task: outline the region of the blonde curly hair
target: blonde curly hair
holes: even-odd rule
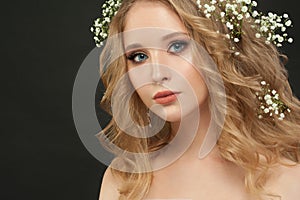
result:
[[[251,27],[252,23],[247,21],[243,22],[243,34],[240,42],[234,44],[236,49],[240,52],[240,56],[235,56],[233,51],[229,47],[229,42],[226,37],[227,29],[220,21],[204,17],[203,13],[199,11],[195,0],[151,0],[165,5],[177,14],[193,39],[203,46],[217,65],[219,72],[222,76],[226,92],[226,116],[221,135],[217,144],[223,158],[244,169],[245,173],[245,186],[248,191],[259,198],[264,192],[264,186],[268,177],[268,170],[277,163],[286,164],[281,160],[287,159],[296,163],[300,163],[300,102],[293,94],[288,81],[288,74],[284,66],[287,61],[287,57],[279,52],[275,46],[265,43],[265,38],[255,38],[255,30]],[[170,124],[166,124],[161,132],[150,138],[136,138],[128,135],[120,129],[113,119],[101,133],[113,143],[119,147],[131,152],[150,152],[161,148],[173,138],[169,133]],[[281,100],[293,111],[282,121],[270,118],[258,119],[256,108],[258,104],[255,94],[260,88],[261,79],[267,82],[279,93]],[[106,68],[101,77],[106,88],[106,92],[101,102],[102,107],[111,113],[110,108],[112,94],[118,81],[127,71],[126,67],[119,68],[126,65],[125,55],[112,62],[109,66],[105,66],[111,55],[110,49],[114,48],[114,52],[122,51],[122,43],[118,44],[107,44],[101,55],[100,62]],[[114,175],[120,181],[120,199],[141,199],[148,193],[152,179],[152,173],[130,173],[111,169]],[[144,0],[124,0],[118,12],[113,18],[109,28],[110,36],[123,32],[127,13],[136,2]],[[144,125],[148,123],[146,116],[147,107],[143,103],[136,92],[130,99],[130,113],[135,122]],[[141,167],[147,168],[148,162],[146,157]],[[118,105],[121,113],[123,106],[121,101]],[[123,88],[127,92],[131,88]]]

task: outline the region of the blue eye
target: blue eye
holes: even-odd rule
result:
[[[133,53],[126,58],[134,62],[135,63],[140,63],[146,60],[147,58],[148,60],[148,56],[146,54],[142,53]]]
[[[184,50],[188,43],[185,41],[177,41],[173,43],[172,43],[169,48],[168,51],[168,52],[177,54],[178,53],[182,52]]]

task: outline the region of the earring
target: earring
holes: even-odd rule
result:
[[[152,127],[152,126],[150,114],[150,110],[149,108],[147,112],[148,124],[151,129]]]
[[[283,120],[285,118],[286,112],[290,113],[291,111],[289,107],[280,100],[279,95],[276,90],[272,90],[270,89],[270,85],[265,81],[261,81],[261,92],[256,92],[256,95],[260,103],[258,110],[258,118],[261,119],[267,116],[268,116],[274,119],[276,115],[279,120]]]

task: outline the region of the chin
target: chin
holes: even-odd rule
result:
[[[179,105],[169,105],[165,106],[154,106],[151,108],[152,112],[153,112],[158,116],[164,120],[168,122],[177,122],[181,121],[181,119],[185,116],[182,116],[182,114],[181,109]]]

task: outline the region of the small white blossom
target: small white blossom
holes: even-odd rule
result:
[[[251,17],[250,13],[248,11],[245,15],[246,20],[247,19]]]
[[[234,38],[234,42],[238,43],[240,40],[238,38]]]
[[[290,43],[294,42],[293,41],[293,38],[289,38],[288,41]]]
[[[237,18],[238,20],[242,20],[243,19],[243,15],[242,14],[238,14]]]
[[[270,99],[269,99],[266,101],[267,105],[272,105],[273,103],[274,102]]]
[[[267,95],[264,96],[264,98],[266,101],[272,98],[271,97],[268,93]]]
[[[243,6],[241,9],[242,12],[246,13],[248,11],[248,7],[247,6]]]
[[[285,22],[285,25],[289,27],[289,25],[290,27],[292,23],[291,20],[289,20]]]
[[[267,107],[265,110],[264,108],[264,113],[269,113],[270,111]]]
[[[252,1],[252,6],[256,7],[257,6],[257,2],[256,1]]]
[[[280,36],[278,38],[278,42],[283,42],[284,40],[284,38]]]
[[[261,34],[259,33],[257,33],[255,34],[256,38],[260,38],[261,36]]]
[[[215,0],[211,0],[211,4],[216,4],[218,2]]]
[[[229,22],[227,22],[226,25],[228,28],[232,30],[233,29],[233,25]]]

